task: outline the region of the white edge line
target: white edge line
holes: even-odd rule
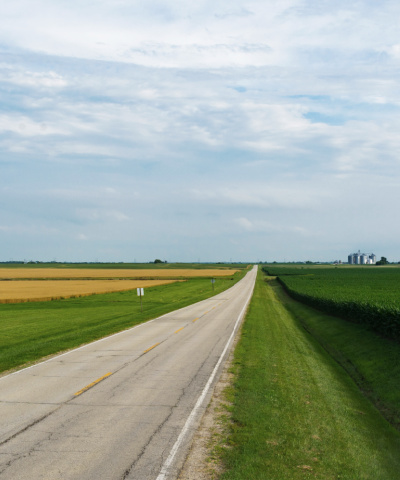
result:
[[[236,333],[237,328],[242,319],[243,316],[252,296],[254,288],[255,282],[254,282],[253,286],[242,310],[237,319],[233,330],[218,361],[213,370],[203,390],[190,414],[185,423],[174,445],[171,450],[169,455],[164,463],[156,480],[165,480],[169,469],[172,464],[177,453],[190,427],[191,427],[195,417],[208,392],[213,381],[232,340]]]
[[[155,318],[151,320],[148,320],[142,323],[108,336],[102,338],[81,346],[68,351],[50,358],[46,360],[24,368],[0,377],[0,381],[11,376],[16,375],[38,366],[55,360],[64,356],[88,347],[108,339],[122,334],[145,325],[151,323],[156,320],[158,320],[168,315],[174,314],[190,306],[196,305],[206,301],[212,298],[218,297],[222,293],[226,292],[221,292],[216,295],[187,306],[167,313]],[[235,284],[232,288],[238,284]]]

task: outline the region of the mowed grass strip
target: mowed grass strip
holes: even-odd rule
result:
[[[76,269],[70,268],[66,269],[58,268],[0,268],[0,279],[10,280],[11,279],[56,279],[61,278],[66,279],[99,278],[180,278],[207,277],[224,277],[233,275],[239,270],[233,269],[183,269],[106,269],[82,268]]]
[[[184,282],[176,282],[161,286],[146,288],[144,292],[142,313],[136,290],[123,292],[95,295],[84,297],[53,301],[10,304],[0,304],[0,372],[29,364],[49,355],[72,348],[136,325],[142,322],[183,307],[217,294],[234,285],[247,272],[243,271],[232,276],[217,279],[213,287],[209,278],[194,278]]]
[[[251,304],[244,324],[234,360],[235,383],[229,397],[232,402],[229,434],[220,453],[226,471],[218,478],[233,480],[293,480],[306,478],[353,480],[398,479],[400,470],[400,434],[380,414],[362,394],[349,376],[301,326],[289,313],[275,295],[274,290],[264,280],[264,276],[260,271]]]
[[[381,336],[366,325],[353,323],[343,319],[325,314],[313,308],[292,299],[277,282],[272,282],[273,288],[279,299],[289,311],[301,324],[330,354],[350,375],[364,393],[393,425],[400,431],[400,343]]]
[[[144,288],[171,283],[178,280],[46,280],[21,280],[17,281],[0,281],[0,303],[15,303],[31,301],[44,301],[74,297],[78,297],[102,293],[107,293],[131,290],[140,287]]]

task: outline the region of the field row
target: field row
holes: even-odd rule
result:
[[[58,268],[0,268],[0,280],[17,279],[57,279],[61,278],[65,279],[116,278],[130,278],[134,279],[149,278],[182,278],[205,277],[222,277],[234,275],[238,270],[225,268],[215,269],[118,269],[92,269],[70,268],[66,269]]]
[[[17,281],[0,281],[0,303],[16,303],[32,301],[46,301],[66,298],[87,296],[94,294],[128,291],[139,287],[144,288],[173,283],[180,280],[54,280],[19,280]]]

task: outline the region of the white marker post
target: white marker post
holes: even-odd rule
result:
[[[142,305],[142,296],[144,296],[144,288],[137,288],[137,295],[140,296],[140,302],[141,308],[141,312],[143,312]]]
[[[212,278],[211,281],[213,290],[214,290],[215,278]]]

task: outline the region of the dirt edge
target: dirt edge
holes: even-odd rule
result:
[[[210,401],[200,423],[200,425],[194,436],[186,458],[177,480],[216,480],[223,471],[223,467],[216,451],[220,447],[224,445],[224,439],[228,433],[230,416],[229,411],[226,407],[229,405],[226,394],[226,390],[233,385],[234,375],[231,371],[235,348],[240,338],[241,332],[241,327],[235,338],[227,360],[225,361],[221,375],[215,387]]]

